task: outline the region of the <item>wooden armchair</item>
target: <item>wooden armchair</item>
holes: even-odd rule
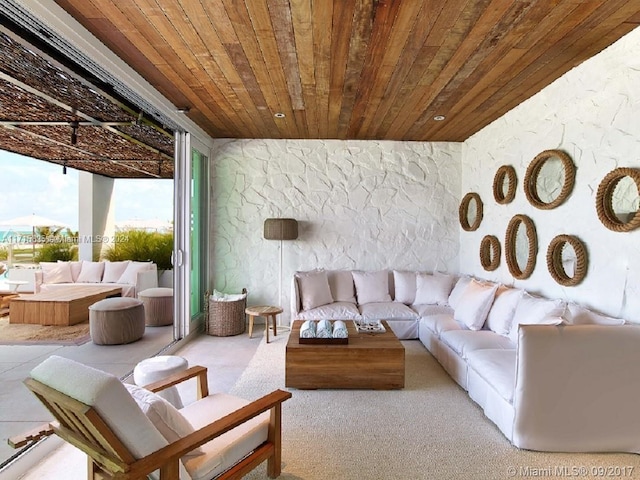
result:
[[[277,478],[281,471],[281,403],[290,398],[292,393],[277,390],[253,402],[224,394],[209,395],[205,367],[196,366],[144,388],[155,392],[195,377],[197,381],[198,401],[179,410],[194,428],[194,432],[169,443],[138,405],[124,385],[114,376],[68,359],[52,356],[34,369],[25,384],[43,403],[58,421],[51,423],[53,432],[86,453],[89,458],[89,479],[146,479],[147,475],[164,480],[219,478],[224,479],[240,478],[266,460],[268,477]]]

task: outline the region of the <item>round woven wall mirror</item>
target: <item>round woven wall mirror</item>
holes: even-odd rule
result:
[[[640,170],[629,168],[617,168],[607,174],[598,187],[596,198],[596,208],[599,219],[606,228],[618,232],[628,232],[640,226],[639,196],[640,188]]]
[[[494,178],[493,187],[493,192],[494,198],[498,204],[509,204],[515,197],[517,182],[516,172],[513,166],[503,165],[498,169]]]
[[[482,240],[480,246],[480,259],[482,267],[487,271],[493,271],[497,269],[500,263],[501,246],[498,238],[492,235],[487,235]]]
[[[505,256],[508,268],[513,277],[517,279],[526,279],[531,275],[535,267],[538,247],[536,230],[532,220],[525,215],[515,215],[508,224],[505,240]]]
[[[575,180],[575,166],[572,160],[566,153],[559,150],[546,150],[535,157],[527,168],[524,180],[524,188],[526,196],[530,204],[539,209],[552,209],[562,204],[570,194],[573,188]]]
[[[459,219],[461,227],[466,231],[474,231],[478,229],[483,217],[483,204],[479,195],[473,191],[465,195],[462,200],[459,209]]]
[[[582,282],[587,273],[587,254],[585,246],[577,237],[568,235],[557,235],[551,242],[547,251],[547,264],[549,272],[556,282],[564,286],[575,286]]]

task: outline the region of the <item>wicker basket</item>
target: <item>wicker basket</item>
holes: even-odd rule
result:
[[[208,295],[208,309],[207,334],[215,336],[231,336],[244,333],[246,328],[245,312],[246,306],[246,296],[247,291],[246,288],[241,292],[246,295],[240,300],[234,301],[220,301],[214,300]]]

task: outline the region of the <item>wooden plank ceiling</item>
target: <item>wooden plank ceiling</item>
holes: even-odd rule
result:
[[[178,107],[190,107],[189,117],[214,137],[249,138],[303,138],[382,139],[429,141],[462,141],[640,24],[640,1],[631,0],[271,0],[55,0],[59,4],[143,76]],[[438,114],[447,117],[442,121],[433,120]]]

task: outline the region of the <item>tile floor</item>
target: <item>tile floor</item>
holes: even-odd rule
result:
[[[129,345],[102,347],[90,343],[77,347],[58,346],[38,347],[16,347],[0,346],[0,381],[2,385],[0,396],[0,431],[4,444],[0,448],[3,459],[14,453],[6,444],[6,438],[42,424],[51,418],[48,413],[21,383],[31,368],[49,355],[54,354],[64,356],[110,372],[120,377],[131,373],[137,362],[156,354],[171,337],[171,327],[156,327],[140,341]],[[210,391],[228,392],[236,382],[253,356],[264,334],[264,325],[257,325],[250,340],[247,334],[230,337],[217,337],[201,335],[181,346],[174,354],[185,356],[191,365],[199,364],[207,367]],[[68,450],[60,449],[29,469],[26,475],[11,478],[60,480],[74,478],[85,478],[86,464],[83,455]],[[70,469],[79,473],[70,474]],[[0,471],[0,480],[5,478]]]

